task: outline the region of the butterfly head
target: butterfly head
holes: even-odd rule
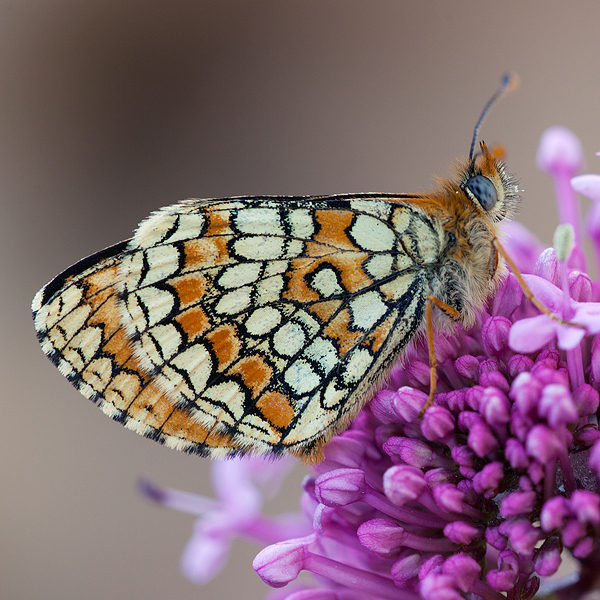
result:
[[[481,152],[474,156],[461,171],[460,188],[477,209],[481,213],[492,222],[498,222],[513,215],[519,202],[518,187],[511,175],[507,172],[501,157],[502,152],[490,151],[484,142],[480,142]]]
[[[461,177],[460,188],[463,192],[479,211],[492,222],[498,222],[513,215],[517,204],[519,200],[518,187],[506,170],[502,158],[504,154],[503,150],[489,150],[484,142],[480,142],[481,153],[475,153],[475,148],[479,132],[485,118],[493,106],[507,94],[515,90],[519,84],[518,76],[514,73],[508,72],[503,75],[498,89],[485,106],[475,126],[470,149],[468,162],[466,166],[459,169]]]

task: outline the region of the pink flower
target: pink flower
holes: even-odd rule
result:
[[[587,276],[581,244],[577,202],[570,180],[583,163],[579,143],[569,131],[555,128],[543,136],[537,161],[554,179],[562,222],[574,225],[576,247],[570,258],[559,260],[553,248],[543,252],[534,238],[515,227],[505,246],[518,263],[533,294],[555,315],[581,327],[563,324],[538,311],[525,297],[515,276],[510,273],[470,331],[459,329],[450,337],[435,335],[439,384],[433,405],[420,417],[428,396],[429,372],[426,343],[415,343],[402,365],[392,370],[388,385],[377,393],[348,430],[333,438],[325,448],[325,458],[304,481],[301,505],[305,520],[280,521],[260,515],[262,500],[255,477],[277,467],[263,462],[258,469],[214,467],[219,500],[202,499],[174,491],[146,487],[147,495],[160,502],[202,516],[186,552],[186,574],[198,581],[205,580],[223,564],[234,535],[243,535],[269,545],[258,554],[253,565],[260,577],[272,587],[284,587],[304,570],[315,575],[314,584],[277,597],[283,600],[397,600],[533,599],[540,585],[540,579],[556,573],[565,547],[591,571],[600,569],[600,500],[597,483],[600,472],[600,434],[597,417],[600,383],[600,305],[600,283]],[[600,203],[600,176],[573,182]],[[581,578],[564,597],[583,597],[589,579]],[[600,259],[600,208],[594,242]]]
[[[509,336],[509,345],[516,352],[528,353],[535,352],[556,338],[559,348],[567,350],[577,347],[586,335],[594,335],[600,332],[600,303],[570,301],[570,314],[566,318],[569,322],[580,324],[581,328],[566,325],[552,319],[546,314],[520,320],[512,325]],[[530,275],[524,275],[524,279],[533,293],[547,308],[560,317],[563,311],[563,292],[558,288],[542,278]]]
[[[181,558],[181,569],[190,580],[198,583],[208,582],[219,573],[227,561],[232,542],[238,536],[248,537],[262,543],[270,543],[283,539],[294,532],[298,535],[309,532],[309,526],[300,515],[293,514],[278,518],[264,517],[261,513],[264,495],[268,496],[278,489],[282,479],[293,465],[290,459],[274,463],[257,458],[232,460],[212,463],[213,483],[219,499],[211,499],[167,488],[160,488],[147,481],[140,483],[141,491],[151,500],[199,517],[194,526],[193,533]]]

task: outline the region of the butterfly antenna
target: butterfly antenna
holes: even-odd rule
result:
[[[479,131],[487,115],[493,106],[498,102],[507,94],[517,89],[519,84],[519,79],[517,74],[513,72],[508,72],[503,75],[498,89],[490,99],[485,106],[475,126],[469,154],[469,161],[473,160],[474,149],[478,137]]]

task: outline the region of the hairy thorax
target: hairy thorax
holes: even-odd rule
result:
[[[444,243],[439,260],[430,270],[429,285],[429,293],[456,309],[460,314],[459,322],[466,327],[473,326],[477,314],[493,294],[506,274],[506,267],[499,257],[493,242],[496,235],[496,226],[480,214],[477,208],[469,204],[454,202],[446,205],[439,226],[443,229]],[[439,315],[436,319],[442,327],[447,328],[451,321],[444,315]]]

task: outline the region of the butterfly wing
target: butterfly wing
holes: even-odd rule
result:
[[[137,432],[176,448],[214,457],[248,453],[265,454],[294,453],[308,460],[318,460],[321,446],[335,432],[347,426],[367,400],[375,384],[421,324],[427,287],[427,265],[438,260],[442,233],[421,209],[388,196],[365,195],[315,198],[258,197],[187,201],[159,211],[142,223],[133,238],[76,264],[41,290],[34,300],[35,325],[44,351],[83,394],[99,404],[104,412]]]

